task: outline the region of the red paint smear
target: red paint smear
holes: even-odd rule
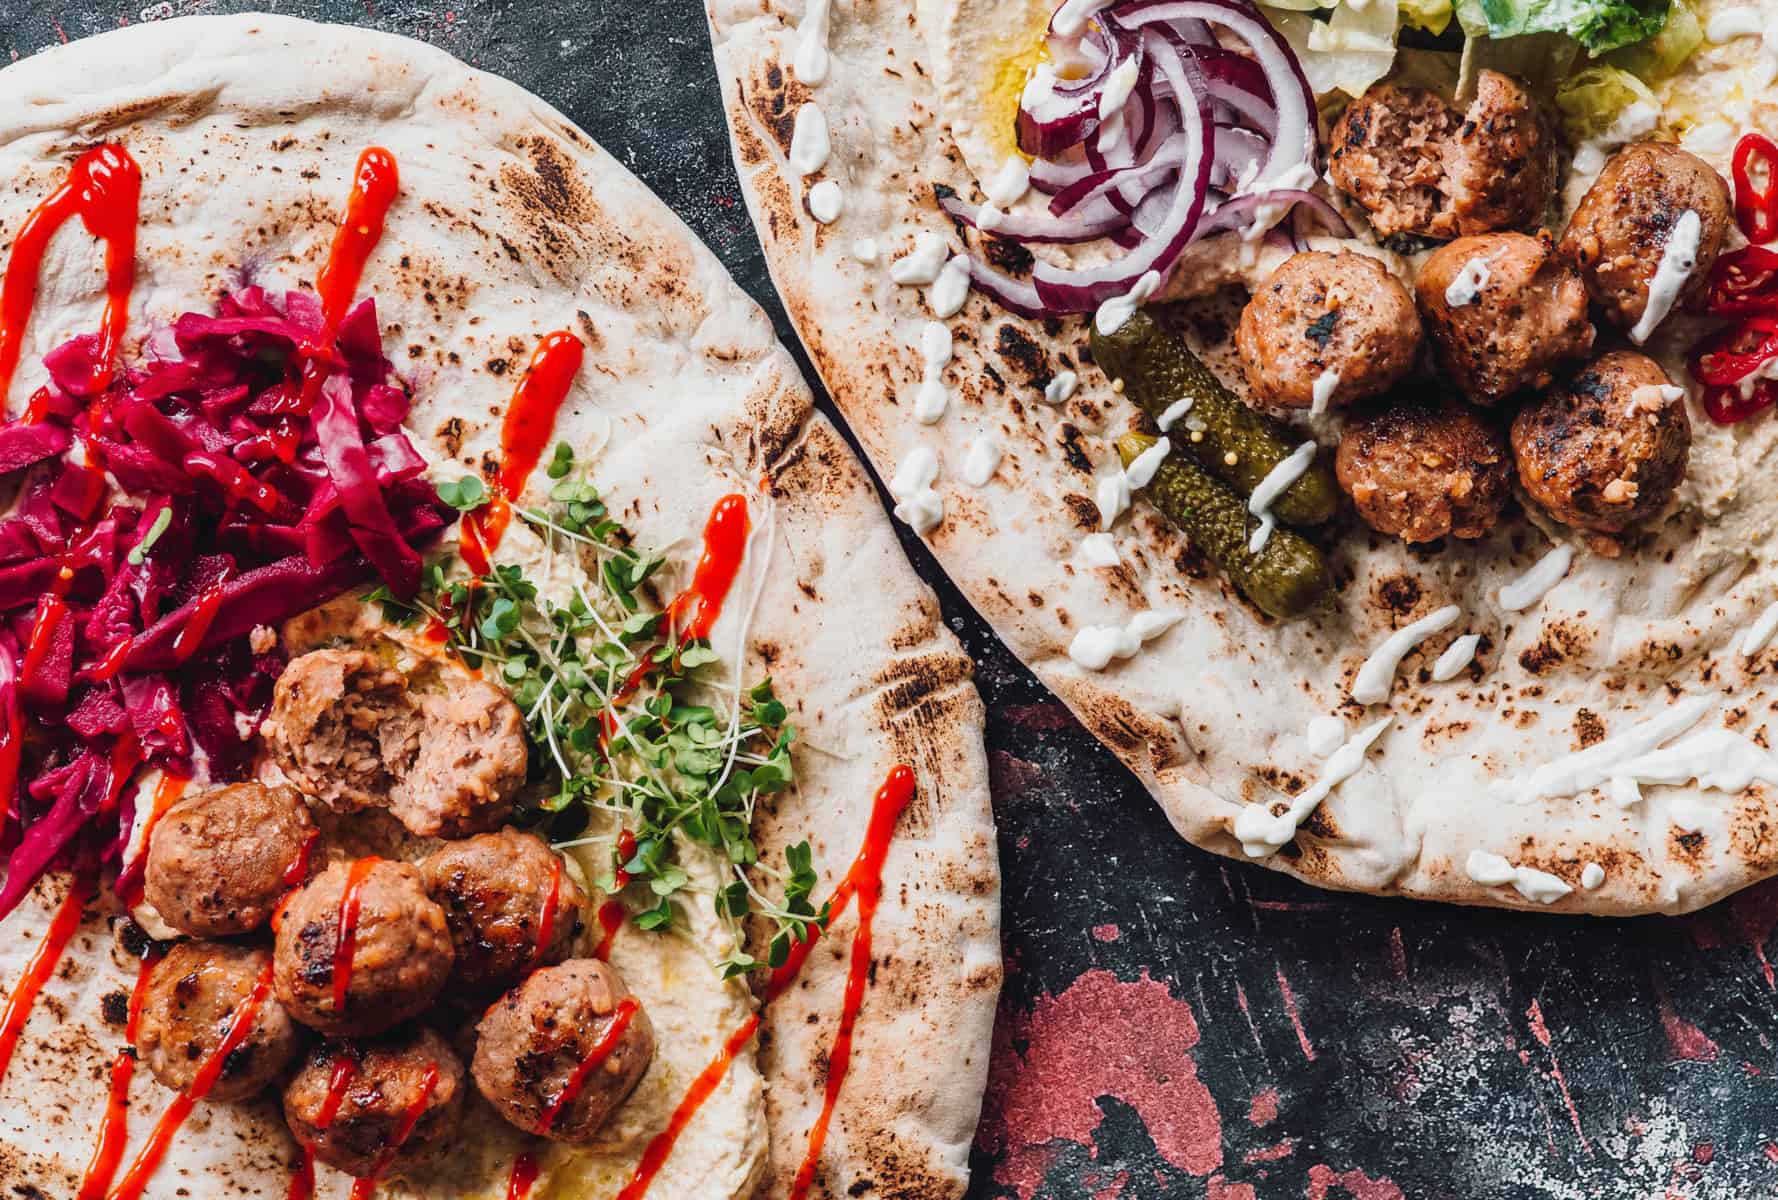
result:
[[[1778,878],[1741,891],[1726,901],[1698,914],[1683,919],[1697,946],[1707,950],[1736,946],[1751,950],[1769,989],[1778,992],[1778,978],[1764,948],[1778,925]]]
[[[1085,1181],[1088,1186],[1096,1189],[1092,1194],[1094,1200],[1119,1200],[1128,1184],[1130,1177],[1128,1171],[1120,1171],[1107,1183],[1101,1183],[1102,1176],[1089,1175]]]
[[[1591,1157],[1592,1153],[1591,1145],[1582,1128],[1578,1112],[1560,1064],[1553,1050],[1551,1036],[1543,1017],[1538,1000],[1532,999],[1526,1013],[1534,1037],[1549,1053],[1551,1068],[1551,1077],[1557,1085],[1562,1096],[1575,1132],[1583,1150]]]
[[[1243,1161],[1248,1164],[1263,1162],[1280,1161],[1293,1155],[1295,1148],[1294,1139],[1285,1138],[1275,1145],[1250,1151],[1244,1155]]]
[[[1011,706],[1003,710],[1003,715],[1014,724],[1036,731],[1056,731],[1075,727],[1077,722],[1067,708],[1059,702],[1047,701],[1034,704]]]
[[[1408,978],[1406,954],[1401,929],[1397,926],[1392,928],[1390,935],[1390,956],[1392,968],[1397,979],[1404,981]]]
[[[1118,941],[1121,935],[1120,927],[1114,923],[1095,925],[1091,931],[1093,938],[1103,943],[1108,943]]]
[[[1199,1027],[1190,1006],[1146,974],[1136,981],[1123,981],[1107,970],[1087,971],[1060,995],[1040,997],[1029,1014],[1003,1010],[996,1028],[984,1117],[977,1141],[985,1152],[1000,1157],[994,1179],[1030,1200],[1063,1141],[1093,1148],[1095,1132],[1104,1115],[1096,1099],[1112,1094],[1138,1112],[1164,1161],[1194,1176],[1207,1176],[1222,1164],[1221,1119],[1213,1096],[1198,1078],[1191,1051],[1199,1041]]]
[[[1763,1147],[1763,1152],[1766,1158],[1775,1164],[1778,1164],[1778,1144],[1771,1142],[1766,1142]]]
[[[1666,986],[1657,975],[1653,980],[1658,1015],[1668,1046],[1668,1061],[1715,1062],[1719,1055],[1719,1047],[1703,1030],[1677,1012]]]
[[[1405,1200],[1403,1190],[1386,1178],[1373,1178],[1356,1168],[1338,1174],[1324,1164],[1315,1164],[1309,1170],[1309,1184],[1305,1194],[1306,1200],[1326,1200],[1331,1188],[1339,1187],[1356,1200]]]
[[[1279,1098],[1276,1088],[1267,1087],[1255,1094],[1250,1103],[1248,1119],[1256,1127],[1262,1126],[1275,1120],[1278,1114]]]
[[[1205,1200],[1258,1200],[1253,1185],[1227,1182],[1221,1175],[1210,1177],[1207,1182]]]
[[[1313,1063],[1316,1059],[1316,1053],[1306,1033],[1292,989],[1281,967],[1278,967],[1276,974],[1284,1009],[1294,1029],[1301,1048],[1307,1060]]]

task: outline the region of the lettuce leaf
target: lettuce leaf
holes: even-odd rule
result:
[[[1561,32],[1574,38],[1594,56],[1657,36],[1667,23],[1670,0],[1457,0],[1458,17],[1468,35],[1503,38],[1543,32]]]

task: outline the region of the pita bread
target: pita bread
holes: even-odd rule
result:
[[[925,536],[939,560],[1010,647],[1146,785],[1184,838],[1220,854],[1243,856],[1234,823],[1250,805],[1281,808],[1324,772],[1307,734],[1314,718],[1340,717],[1349,733],[1391,714],[1394,719],[1356,775],[1334,789],[1267,865],[1323,887],[1549,911],[1619,914],[1693,909],[1774,872],[1778,862],[1770,783],[1729,790],[1653,785],[1625,808],[1592,785],[1536,796],[1531,771],[1659,720],[1734,733],[1737,747],[1766,761],[1777,657],[1739,653],[1740,635],[1778,595],[1769,479],[1778,425],[1763,418],[1732,429],[1714,426],[1694,406],[1691,474],[1659,534],[1615,562],[1580,551],[1567,575],[1525,612],[1503,609],[1497,594],[1552,549],[1553,529],[1514,517],[1484,542],[1411,552],[1350,522],[1330,551],[1340,602],[1327,617],[1281,625],[1258,616],[1172,526],[1140,501],[1114,526],[1115,567],[1081,557],[1081,541],[1099,528],[1094,485],[1119,467],[1112,441],[1129,426],[1131,408],[1088,363],[1084,319],[1023,320],[975,292],[955,320],[948,412],[930,428],[915,419],[926,289],[896,286],[887,270],[923,233],[966,245],[932,198],[941,184],[974,201],[984,183],[964,160],[980,114],[948,110],[940,81],[958,74],[939,49],[960,21],[989,38],[1042,26],[1053,5],[833,4],[830,71],[812,88],[792,68],[812,16],[828,4],[718,0],[708,9],[737,161],[778,288],[817,367],[876,467],[889,479],[921,448],[935,454],[943,520]],[[1750,83],[1757,38],[1704,47],[1662,91],[1675,122],[1679,102],[1746,127],[1772,123],[1772,101]],[[1390,633],[1454,603],[1462,616],[1409,651],[1386,705],[1359,705],[1349,695],[1357,669]],[[1121,627],[1148,610],[1178,618],[1133,656],[1090,671],[1069,658],[1070,643],[1087,626]],[[788,160],[799,113],[813,103],[825,118],[832,148],[820,170],[804,175]],[[1224,350],[1231,312],[1194,311],[1188,338],[1233,382]],[[1476,662],[1449,684],[1430,680],[1432,663],[1461,634],[1481,636]],[[1238,275],[1239,251],[1227,239],[1194,247],[1193,269]],[[824,225],[809,214],[810,188],[829,180],[844,194],[842,216]],[[1658,350],[1673,376],[1698,327],[1671,320]],[[1065,404],[1045,404],[1045,385],[1073,370],[1081,386]],[[965,479],[978,441],[993,478],[978,488]],[[1726,147],[1708,157],[1726,173]],[[1732,5],[1709,0],[1699,18]]]
[[[722,494],[746,493],[758,532],[741,577],[757,604],[730,603],[712,637],[730,663],[744,638],[747,679],[771,675],[799,730],[798,783],[756,821],[762,855],[780,862],[787,843],[812,838],[821,899],[844,875],[863,840],[875,792],[895,762],[913,766],[919,789],[889,849],[872,972],[850,1065],[811,1195],[958,1196],[982,1095],[999,972],[997,864],[982,738],[983,714],[966,659],[902,554],[865,474],[812,399],[764,316],[685,226],[618,163],[542,100],[413,40],[264,15],[143,24],[39,55],[0,72],[0,229],[14,230],[80,152],[101,138],[124,143],[145,171],[132,334],[138,341],[247,276],[273,290],[308,286],[326,255],[359,150],[381,144],[398,159],[404,187],[361,289],[376,296],[389,354],[417,392],[413,440],[453,480],[499,450],[499,417],[538,335],[571,324],[587,344],[586,364],[557,428],[586,455],[600,445],[596,483],[641,544],[667,548],[663,593],[689,580],[705,517]],[[23,1195],[73,1195],[91,1153],[121,1032],[104,1024],[102,998],[129,989],[135,968],[111,948],[105,917],[92,911],[38,1004],[0,1091],[0,1183]],[[853,905],[812,955],[797,985],[767,1009],[758,1051],[745,1049],[724,1087],[762,1087],[769,1147],[701,1145],[696,1121],[678,1146],[682,1173],[650,1195],[729,1195],[701,1175],[704,1160],[740,1161],[763,1195],[786,1195],[822,1103],[858,908]],[[198,1107],[147,1194],[285,1197],[295,1151],[272,1104]],[[42,351],[94,325],[102,298],[98,248],[75,228],[54,241],[15,396],[41,383]],[[449,1171],[427,1181],[424,1195],[501,1196],[520,1139],[508,1129],[483,1148],[479,1128]],[[18,980],[68,882],[51,875],[8,924],[0,941],[0,978]],[[134,1082],[130,1154],[140,1145],[167,1095],[143,1071]],[[682,1060],[707,1062],[731,1030],[713,1028]],[[343,1195],[349,1182],[330,1172],[318,1195]],[[622,1184],[577,1186],[575,1195],[613,1195]]]

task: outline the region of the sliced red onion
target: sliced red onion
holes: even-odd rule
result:
[[[981,210],[991,206],[970,204],[953,194],[939,196],[940,207],[949,215],[983,232],[1035,244],[1067,244],[1087,242],[1111,235],[1129,224],[1131,218],[1107,205],[1084,213],[1079,212],[1061,216],[1025,212],[999,213],[984,226],[981,219]]]

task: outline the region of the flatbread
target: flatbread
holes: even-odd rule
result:
[[[1614,562],[1581,551],[1568,575],[1528,612],[1506,612],[1496,595],[1567,535],[1512,517],[1487,541],[1412,553],[1350,521],[1330,554],[1340,602],[1325,618],[1281,625],[1261,618],[1173,528],[1141,501],[1113,527],[1117,566],[1094,566],[1079,547],[1099,527],[1094,485],[1118,467],[1113,443],[1133,411],[1088,362],[1085,320],[1023,320],[975,292],[950,325],[957,357],[945,374],[949,411],[930,428],[915,419],[927,289],[895,285],[888,271],[922,233],[966,245],[932,197],[944,185],[973,201],[983,193],[963,154],[982,114],[947,112],[939,81],[954,73],[935,48],[956,22],[984,40],[1041,25],[1053,5],[879,4],[719,0],[708,9],[736,159],[777,286],[819,372],[875,465],[888,480],[922,447],[936,454],[944,519],[925,538],[944,567],[1011,648],[1145,784],[1185,839],[1221,854],[1243,857],[1233,824],[1250,804],[1277,808],[1315,783],[1326,760],[1309,748],[1311,720],[1339,715],[1350,734],[1390,713],[1395,718],[1357,774],[1335,789],[1268,865],[1322,887],[1551,911],[1622,914],[1693,909],[1778,870],[1771,785],[1757,780],[1743,791],[1656,786],[1625,808],[1594,787],[1528,798],[1530,771],[1673,711],[1697,716],[1693,731],[1725,728],[1765,746],[1774,698],[1772,651],[1746,659],[1736,641],[1778,593],[1769,480],[1778,427],[1765,416],[1730,430],[1710,424],[1694,402],[1691,474],[1659,536]],[[1688,98],[1694,115],[1745,128],[1772,124],[1772,101],[1751,84],[1757,38],[1701,49],[1662,95]],[[1351,702],[1353,675],[1387,635],[1452,603],[1463,616],[1407,656],[1387,706]],[[1179,619],[1132,657],[1092,671],[1070,659],[1068,646],[1085,626],[1118,626],[1151,609]],[[805,176],[788,162],[799,112],[813,103],[825,119],[833,149],[819,170]],[[813,13],[831,9],[830,70],[814,87],[792,67]],[[1483,637],[1478,664],[1450,683],[1432,683],[1429,669],[1451,640],[1467,632]],[[1228,379],[1229,312],[1208,311],[1186,332]],[[1673,376],[1700,327],[1682,317],[1668,322],[1657,349]],[[1227,239],[1194,247],[1193,269],[1233,270],[1241,251]],[[831,225],[813,219],[807,198],[823,180],[839,185],[844,210]],[[1002,455],[985,487],[967,483],[968,452],[983,438]],[[1064,405],[1044,403],[1045,384],[1077,371],[1081,387]],[[1726,175],[1734,130],[1706,156]],[[1734,5],[1710,0],[1699,19]]]
[[[889,849],[871,981],[813,1195],[959,1196],[982,1092],[999,979],[998,876],[978,699],[967,659],[904,558],[865,473],[824,418],[763,315],[677,217],[565,117],[535,97],[418,42],[357,29],[261,15],[143,24],[36,56],[0,72],[0,229],[13,231],[79,153],[100,139],[124,142],[145,172],[132,334],[138,340],[240,283],[242,271],[273,291],[309,286],[327,251],[360,149],[381,144],[397,157],[404,187],[361,288],[376,297],[389,353],[418,392],[409,429],[442,478],[457,478],[499,449],[499,417],[538,336],[567,324],[588,344],[587,362],[557,428],[585,454],[602,444],[593,478],[640,543],[668,549],[663,593],[689,580],[704,520],[718,496],[741,490],[761,527],[736,589],[758,590],[757,603],[730,602],[712,636],[728,660],[744,637],[748,680],[771,675],[801,733],[797,789],[777,798],[755,827],[763,855],[779,862],[786,843],[812,838],[822,897],[842,878],[863,840],[875,792],[895,762],[915,768],[919,790]],[[121,1031],[103,1023],[101,998],[128,989],[134,973],[93,910],[40,1001],[0,1090],[0,1183],[22,1195],[73,1195],[92,1148]],[[854,904],[810,958],[798,985],[767,1009],[756,1067],[750,1047],[729,1077],[736,1088],[763,1076],[770,1143],[757,1194],[785,1196],[822,1103],[858,908]],[[199,1105],[147,1195],[286,1196],[295,1150],[270,1103],[253,1109]],[[103,296],[98,248],[76,225],[54,241],[14,396],[40,383],[42,351],[94,325]],[[519,1139],[509,1131],[427,1185],[426,1195],[502,1195]],[[0,935],[0,979],[17,980],[68,884],[48,877]],[[132,1156],[169,1095],[141,1071],[133,1088]],[[675,1195],[708,1196],[696,1172],[700,1156],[719,1157],[692,1124],[675,1153],[688,1166]],[[712,1028],[690,1058],[707,1062],[731,1030]],[[329,1172],[318,1195],[343,1195],[348,1182]]]

